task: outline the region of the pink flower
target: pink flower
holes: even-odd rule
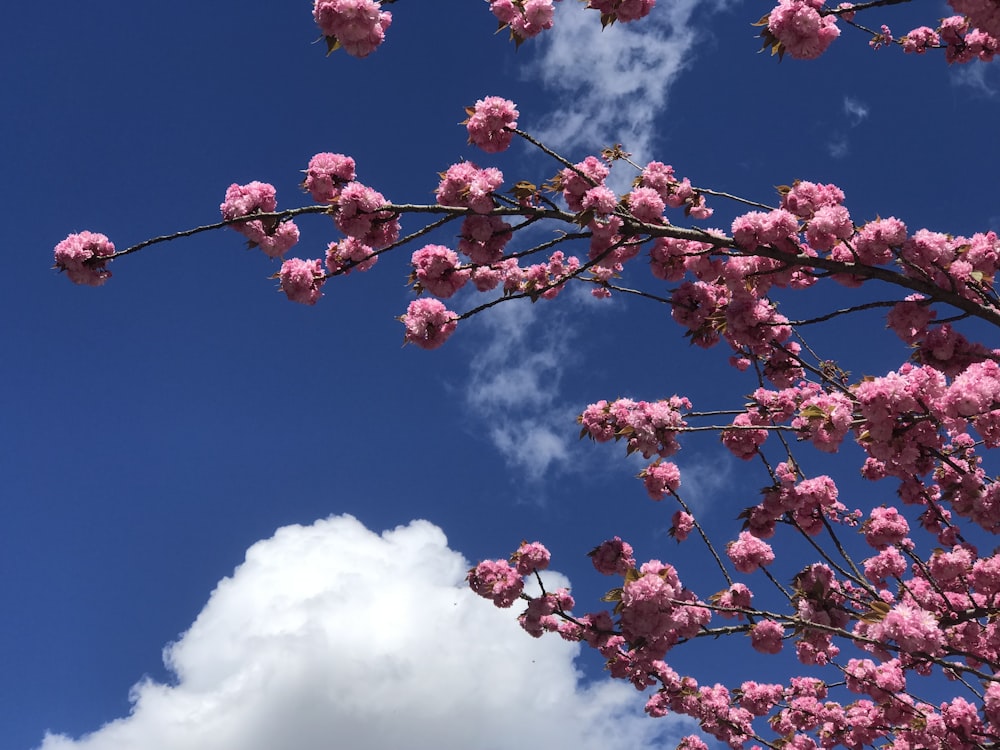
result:
[[[935,31],[926,26],[921,26],[909,32],[901,38],[903,50],[907,53],[924,54],[927,49],[941,46],[941,39]]]
[[[810,0],[780,0],[779,4],[769,14],[768,29],[781,43],[783,48],[793,57],[799,59],[813,59],[819,57],[840,34],[835,15],[821,16],[816,8],[823,3]]]
[[[604,15],[611,16],[612,20],[617,20],[623,22],[628,22],[640,19],[648,15],[655,5],[656,0],[590,0],[588,7],[599,11]]]
[[[618,197],[611,189],[603,185],[599,185],[590,189],[585,192],[581,201],[581,206],[583,210],[593,211],[596,214],[603,217],[613,213],[618,204]]]
[[[471,275],[470,269],[460,269],[459,259],[456,253],[445,247],[438,245],[428,245],[414,252],[411,261],[414,268],[413,278],[421,288],[440,298],[449,298],[467,283]]]
[[[630,641],[639,638],[655,638],[665,635],[674,624],[671,615],[676,606],[673,601],[681,595],[682,587],[673,566],[663,564],[658,561],[651,561],[644,564],[641,569],[642,575],[635,580],[627,581],[623,587],[621,599],[621,622],[623,633]]]
[[[452,206],[467,207],[480,214],[488,214],[495,206],[493,194],[502,184],[503,176],[499,169],[493,168],[480,169],[469,161],[453,164],[441,177],[441,181],[436,191],[437,203],[443,206]]]
[[[635,562],[632,546],[617,536],[612,539],[604,542],[589,553],[595,569],[600,573],[606,575],[618,574],[623,576],[631,569],[635,567]]]
[[[293,221],[282,221],[274,217],[264,219],[255,219],[232,224],[232,228],[246,237],[252,247],[258,247],[270,257],[280,257],[299,241],[299,230]],[[245,185],[232,184],[227,190],[220,209],[223,219],[229,221],[262,213],[273,213],[276,209],[276,191],[272,185],[255,181]]]
[[[469,142],[488,153],[498,153],[508,149],[513,137],[511,130],[517,127],[518,111],[512,101],[495,96],[491,96],[477,101],[473,107],[467,109],[470,118],[465,122],[469,135]]]
[[[324,36],[343,47],[348,54],[363,58],[375,50],[383,42],[385,30],[390,26],[392,18],[391,14],[380,10],[380,4],[374,0],[315,0],[313,15]]]
[[[476,567],[469,571],[466,578],[473,591],[484,598],[491,599],[497,607],[506,608],[511,606],[520,596],[523,589],[523,579],[511,565],[505,560],[499,560],[491,561],[487,560],[479,563]]]
[[[750,630],[751,642],[754,649],[763,653],[776,654],[782,650],[783,643],[784,629],[782,625],[772,619],[765,619],[756,623]]]
[[[717,606],[724,609],[718,613],[723,617],[730,619],[734,618],[742,620],[744,616],[743,612],[728,611],[724,608],[730,608],[734,610],[745,610],[751,608],[752,598],[752,591],[743,583],[734,583],[727,589],[712,596],[711,600]]]
[[[106,268],[107,259],[114,254],[115,248],[106,235],[85,231],[80,233],[70,235],[56,245],[54,250],[55,268],[65,272],[73,283],[92,286],[100,286],[112,275]]]
[[[887,326],[892,330],[907,344],[913,344],[926,336],[929,323],[936,317],[936,311],[930,306],[929,301],[923,295],[913,294],[894,306],[887,316]]]
[[[583,197],[590,189],[601,185],[610,173],[610,170],[605,163],[595,156],[588,156],[584,161],[576,164],[575,169],[565,168],[560,174],[559,180],[563,190],[563,196],[570,211],[578,212],[585,210],[582,201]]]
[[[721,439],[724,445],[737,457],[746,460],[753,458],[757,453],[760,445],[764,443],[768,436],[768,431],[764,429],[744,429],[753,425],[752,417],[748,414],[744,413],[736,416],[733,421],[733,427],[738,429],[727,429],[722,432]]]
[[[1000,4],[995,0],[949,0],[949,4],[956,12],[968,16],[969,24],[994,37],[1000,37]]]
[[[510,0],[490,0],[490,9],[501,22],[509,28],[515,41],[519,43],[524,40],[535,36],[552,26],[554,14],[553,0],[518,0],[514,2]]]
[[[529,543],[525,542],[518,549],[511,558],[512,563],[515,564],[518,573],[523,576],[539,571],[547,569],[549,565],[551,555],[545,546],[538,542]]]
[[[677,466],[670,462],[662,462],[658,460],[643,470],[640,476],[644,481],[645,486],[650,498],[657,501],[662,500],[666,493],[675,493],[680,484],[680,472]]]
[[[487,265],[496,263],[502,259],[505,246],[512,236],[511,226],[499,216],[470,215],[465,217],[462,224],[458,250],[469,257],[474,264]]]
[[[727,545],[727,554],[737,570],[743,573],[752,573],[760,567],[766,566],[773,562],[775,557],[770,545],[743,530],[739,535],[738,539]]]
[[[766,716],[775,705],[784,698],[784,689],[782,685],[776,684],[761,684],[754,681],[744,681],[740,688],[741,696],[739,700],[740,706],[748,710],[755,716]]]
[[[325,280],[322,261],[318,259],[314,260],[303,260],[296,258],[285,260],[278,274],[281,289],[287,296],[289,300],[303,304],[312,305],[322,296],[320,289]]]
[[[794,252],[798,249],[793,237],[799,232],[798,220],[794,215],[782,208],[768,213],[760,212],[750,212],[736,218],[732,224],[733,241],[742,249],[752,252],[759,246],[771,245],[785,252]]]
[[[219,206],[223,219],[228,221],[255,213],[269,213],[276,210],[276,190],[271,184],[254,181],[246,185],[233,184],[227,189],[224,202]],[[242,225],[235,225],[238,230]]]
[[[899,604],[892,608],[882,621],[872,626],[869,631],[870,637],[877,639],[895,640],[899,647],[910,653],[926,653],[933,656],[939,653],[944,642],[944,636],[934,615],[926,610],[905,604]]]
[[[353,159],[344,155],[324,152],[314,155],[307,166],[306,177],[302,185],[317,203],[327,203],[333,201],[338,194],[341,187],[355,179],[355,163]]]
[[[838,186],[830,184],[819,184],[806,181],[796,181],[793,186],[784,193],[782,197],[781,207],[803,219],[811,219],[820,208],[840,205],[844,200],[844,193]]]
[[[281,221],[271,230],[259,235],[255,234],[253,226],[262,222],[251,222],[247,223],[247,229],[252,230],[245,233],[251,243],[257,246],[268,256],[274,258],[280,257],[299,241],[299,230],[293,221]]]
[[[346,235],[356,238],[364,244],[377,249],[383,249],[397,240],[400,228],[398,216],[388,211],[378,210],[388,204],[382,193],[355,181],[344,186],[336,200],[337,209],[334,215],[334,220],[339,229]]]
[[[887,547],[874,556],[863,560],[863,566],[865,577],[873,583],[880,584],[888,578],[903,576],[907,568],[907,561],[896,547]]]
[[[645,223],[658,224],[663,222],[663,215],[665,208],[665,203],[655,189],[646,187],[637,187],[627,196],[627,200],[630,213],[639,221]]]
[[[669,533],[679,542],[685,541],[690,533],[694,528],[694,517],[683,511],[677,510],[672,517],[672,525]]]
[[[458,317],[455,313],[446,309],[443,303],[436,299],[420,298],[411,302],[408,307],[407,313],[400,317],[406,328],[405,337],[406,342],[415,344],[421,348],[430,350],[438,348],[447,340],[457,327]]]
[[[872,509],[869,519],[862,525],[861,529],[868,544],[877,550],[882,550],[891,545],[897,545],[902,543],[910,531],[908,522],[895,507],[878,507]]]
[[[806,230],[806,239],[815,251],[828,251],[840,240],[848,240],[854,233],[854,227],[848,211],[844,206],[821,206],[809,221]]]
[[[328,270],[332,274],[341,273],[346,276],[354,270],[361,272],[369,270],[377,263],[379,257],[372,248],[353,237],[348,237],[339,242],[332,242],[328,246],[325,262]]]

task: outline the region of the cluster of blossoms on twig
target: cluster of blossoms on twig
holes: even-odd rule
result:
[[[807,749],[820,747],[975,748],[1000,744],[1000,555],[979,551],[975,539],[1000,531],[1000,483],[986,470],[983,451],[1000,446],[1000,352],[968,339],[957,326],[966,317],[1000,327],[1000,302],[993,284],[1000,267],[1000,240],[993,231],[961,236],[908,227],[895,216],[857,223],[839,187],[802,180],[781,188],[772,207],[695,186],[662,161],[635,165],[619,146],[571,162],[518,129],[518,109],[507,99],[488,96],[466,110],[468,141],[487,154],[501,154],[517,137],[556,162],[556,173],[543,180],[520,180],[507,188],[500,169],[463,160],[441,171],[433,205],[395,204],[357,179],[355,160],[341,153],[316,153],[307,166],[302,186],[315,205],[278,211],[275,187],[261,182],[230,186],[220,207],[222,222],[118,251],[104,234],[72,234],[55,247],[55,264],[75,283],[96,286],[110,278],[110,260],[161,241],[227,225],[271,258],[283,258],[301,237],[294,219],[306,213],[326,214],[342,237],[328,244],[324,258],[285,258],[274,276],[289,300],[313,306],[332,277],[370,270],[381,255],[452,225],[452,243],[428,242],[412,252],[410,282],[416,295],[401,318],[406,341],[426,350],[444,345],[462,320],[509,299],[552,300],[570,283],[587,284],[594,296],[635,295],[669,305],[672,318],[698,347],[725,346],[731,365],[756,383],[725,424],[703,424],[721,412],[697,412],[683,395],[650,402],[622,398],[590,404],[579,417],[582,435],[601,443],[619,442],[649,462],[638,475],[651,499],[676,503],[670,532],[679,544],[700,537],[718,567],[723,589],[705,596],[686,587],[676,566],[657,559],[637,563],[632,546],[616,536],[592,550],[596,571],[622,579],[605,597],[609,609],[579,614],[567,590],[525,595],[524,580],[549,566],[549,553],[540,543],[522,544],[509,560],[484,560],[467,575],[472,589],[501,608],[527,601],[519,622],[532,637],[551,632],[599,650],[612,676],[653,691],[645,708],[652,717],[675,712],[695,718],[704,732],[731,746]],[[739,460],[759,461],[770,482],[740,515],[742,526],[723,547],[711,541],[682,495],[682,472],[672,459],[688,431],[713,430]],[[706,685],[675,672],[664,659],[672,649],[694,639],[736,634],[762,655],[791,649],[802,667],[829,669],[833,679],[793,676],[783,684]],[[908,360],[887,374],[856,379],[813,354],[800,334],[804,326],[879,306],[887,310],[886,323],[907,349]],[[951,0],[958,15],[895,40],[884,26],[877,43],[899,42],[908,53],[944,46],[949,62],[991,58],[1000,28],[1000,5],[994,0]],[[815,58],[839,35],[838,20],[853,24],[854,5],[827,9],[821,0],[782,0],[763,20],[765,44],[792,57]],[[893,484],[902,507],[850,507],[831,476],[807,473],[793,455],[793,444],[835,454],[850,440],[862,451],[861,477]],[[330,46],[363,57],[381,44],[392,17],[375,0],[316,0],[313,13]],[[781,312],[775,297],[833,282],[849,289],[875,280],[900,291],[898,297],[795,322]],[[490,0],[490,8],[518,43],[552,27],[554,0]],[[588,0],[605,24],[640,19],[652,10],[653,0]],[[783,585],[772,571],[785,562],[777,540],[794,534],[817,553]],[[736,217],[727,231],[675,223],[710,219],[712,196],[737,200],[754,208]],[[933,673],[953,679],[968,695],[937,703],[921,698],[913,678]],[[656,293],[623,286],[640,257],[647,265]],[[446,306],[462,289],[490,296],[461,315]],[[636,171],[631,189],[620,195],[609,186],[611,171],[621,165]],[[424,214],[439,217],[404,237],[401,218]],[[550,240],[516,243],[545,222],[558,226]],[[693,735],[680,744],[689,750],[707,747]],[[778,739],[761,736],[765,721]]]
[[[614,609],[577,615],[569,591],[545,592],[529,599],[520,623],[534,637],[550,631],[599,649],[612,676],[657,689],[646,705],[651,716],[677,712],[696,717],[704,731],[735,748],[763,740],[753,721],[764,717],[796,747],[855,746],[891,736],[898,747],[974,747],[999,739],[1000,690],[990,675],[1000,663],[1000,557],[980,554],[961,529],[966,521],[992,534],[1000,529],[1000,484],[989,477],[976,450],[1000,446],[1000,353],[969,341],[949,321],[935,322],[942,303],[996,325],[1000,309],[992,283],[1000,266],[1000,241],[992,231],[964,237],[908,228],[895,217],[855,225],[838,186],[801,181],[779,189],[779,206],[744,213],[732,221],[730,233],[675,226],[667,217],[674,210],[698,221],[712,216],[703,191],[659,161],[641,167],[630,192],[619,196],[606,185],[613,163],[628,158],[616,148],[571,164],[518,130],[514,103],[490,96],[469,109],[468,139],[489,153],[500,153],[519,135],[561,162],[559,172],[542,187],[523,181],[504,194],[502,172],[463,160],[441,173],[434,206],[398,206],[358,181],[353,160],[341,154],[319,153],[309,162],[303,186],[345,238],[329,244],[325,259],[286,259],[276,277],[290,300],[313,305],[330,277],[371,269],[380,254],[423,235],[424,229],[401,239],[400,217],[410,211],[442,214],[429,228],[460,220],[456,248],[430,243],[412,252],[410,281],[418,295],[401,318],[406,340],[428,350],[443,345],[462,319],[512,297],[552,300],[568,282],[588,283],[597,296],[631,292],[617,281],[644,251],[654,280],[676,285],[662,301],[698,347],[727,344],[735,369],[756,372],[760,384],[729,425],[712,425],[732,453],[743,460],[762,458],[770,440],[786,458],[776,464],[763,460],[772,482],[742,514],[743,529],[721,549],[716,549],[681,496],[681,470],[670,459],[701,418],[687,398],[599,401],[580,414],[581,434],[600,442],[619,441],[651,462],[639,475],[651,499],[677,501],[670,532],[679,543],[696,534],[711,548],[727,587],[704,597],[684,586],[674,565],[654,559],[637,565],[627,542],[613,538],[591,553],[597,570],[623,579],[607,596]],[[805,323],[788,320],[770,296],[775,290],[804,290],[829,280],[851,288],[876,278],[911,292],[888,306],[887,324],[912,351],[912,359],[893,372],[852,384],[835,368],[808,359],[795,331]],[[755,651],[776,655],[790,643],[803,666],[837,668],[850,692],[864,696],[846,705],[828,700],[828,682],[795,677],[786,685],[705,686],[675,673],[663,659],[671,649],[694,638],[743,632]],[[867,454],[861,473],[868,480],[895,479],[902,502],[919,510],[916,523],[943,548],[921,556],[904,515],[895,508],[849,509],[829,475],[806,476],[793,458],[787,436],[831,454],[851,437]],[[300,236],[290,212],[277,212],[274,187],[258,182],[230,187],[221,208],[223,222],[271,257],[283,255]],[[543,546],[524,545],[510,561],[485,561],[469,572],[473,590],[505,608],[524,596],[523,579],[549,564]],[[786,530],[843,551],[840,535],[857,527],[873,554],[856,563],[847,555],[827,554],[797,572],[787,590],[766,572],[781,558],[770,540]],[[58,244],[55,261],[76,283],[102,284],[115,249],[105,236],[82,232]],[[909,674],[938,670],[962,677],[979,704],[960,698],[935,706],[908,692]],[[508,249],[518,230],[544,220],[571,226],[554,239],[513,253]],[[741,576],[762,575],[783,595],[788,608],[762,608]],[[468,286],[501,295],[460,316],[444,302]],[[583,242],[584,256],[568,255],[562,243]],[[844,660],[844,646],[860,653]]]
[[[787,54],[796,59],[812,59],[820,56],[841,33],[837,23],[841,20],[871,34],[874,48],[896,43],[907,53],[923,54],[930,49],[944,49],[948,63],[963,63],[977,59],[989,62],[1000,49],[1000,10],[994,0],[948,0],[956,15],[941,20],[936,28],[921,25],[896,40],[886,25],[876,32],[854,23],[856,13],[891,2],[841,3],[835,7],[826,6],[826,0],[779,0],[778,4],[758,22],[765,48],[779,55]],[[314,0],[313,16],[327,43],[328,53],[341,48],[354,57],[366,57],[381,46],[393,15],[381,8],[394,0]],[[555,21],[555,0],[486,0],[501,29],[508,31],[512,40],[519,44],[552,28]],[[602,26],[635,21],[646,17],[653,10],[656,0],[582,0],[586,8],[599,12]]]

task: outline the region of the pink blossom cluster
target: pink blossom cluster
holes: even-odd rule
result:
[[[889,737],[901,747],[974,747],[995,744],[1000,720],[1000,688],[983,684],[978,705],[957,697],[935,707],[906,692],[909,676],[937,671],[985,684],[1000,660],[1000,555],[979,553],[965,522],[977,525],[976,534],[1000,532],[1000,484],[988,470],[980,450],[1000,447],[1000,353],[964,337],[955,316],[938,321],[936,305],[997,311],[993,280],[1000,269],[1000,241],[992,231],[965,237],[908,228],[892,216],[855,227],[838,186],[801,181],[780,190],[780,208],[747,213],[733,221],[731,239],[717,232],[676,231],[665,219],[666,208],[683,208],[698,219],[707,215],[702,197],[668,165],[650,161],[629,193],[619,197],[607,185],[611,156],[563,167],[553,183],[572,215],[528,186],[516,202],[498,198],[501,172],[462,161],[442,175],[434,210],[462,218],[457,251],[432,243],[412,253],[413,281],[418,291],[449,299],[465,286],[548,299],[588,265],[594,284],[606,291],[645,242],[654,278],[678,285],[669,293],[672,316],[700,347],[726,341],[736,369],[758,371],[761,385],[720,431],[723,444],[739,458],[760,460],[771,482],[740,516],[744,526],[717,558],[726,588],[704,600],[682,585],[678,568],[655,559],[637,566],[634,548],[616,536],[591,551],[596,570],[623,579],[607,596],[614,609],[573,616],[574,599],[564,590],[524,597],[524,578],[549,567],[549,552],[539,543],[525,543],[507,560],[481,562],[467,576],[472,589],[502,607],[527,599],[520,625],[534,637],[549,631],[598,649],[612,676],[642,688],[657,687],[646,708],[655,717],[675,712],[694,717],[706,733],[737,748],[756,736],[752,722],[766,716],[786,747],[879,746]],[[793,325],[769,295],[772,289],[807,289],[829,276],[851,287],[871,278],[871,266],[922,291],[892,304],[886,323],[912,351],[912,361],[887,374],[855,380],[792,339]],[[402,207],[390,206],[381,194],[355,181],[354,160],[339,154],[317,154],[310,162],[304,186],[348,237],[329,245],[325,261],[291,258],[275,274],[290,300],[314,305],[328,275],[368,269],[399,238]],[[651,462],[639,475],[652,500],[676,499],[669,532],[680,542],[702,527],[680,495],[680,469],[670,461],[695,415],[686,397],[658,401],[598,401],[580,415],[581,434],[600,442],[619,440]],[[774,654],[793,644],[797,660],[808,667],[838,666],[837,680],[858,699],[846,705],[827,699],[827,682],[793,677],[787,685],[706,686],[676,674],[662,659],[685,639],[740,632],[759,653]],[[893,477],[902,506],[849,510],[839,488],[830,476],[808,474],[792,455],[790,435],[824,453],[838,452],[850,436],[865,455],[862,477],[874,481]],[[224,219],[271,255],[298,229],[277,215],[272,185],[232,185],[221,208]],[[102,283],[114,247],[106,237],[86,232],[68,237],[56,247],[56,265],[78,283]],[[419,297],[402,317],[406,341],[428,350],[441,346],[461,319],[438,299]],[[572,223],[573,239],[589,242],[588,263],[547,243],[505,255],[514,231],[542,217]],[[477,103],[470,114],[470,139],[489,153],[502,150],[518,113],[511,103],[494,97]],[[833,539],[836,552],[778,576],[781,530],[814,547]],[[783,611],[773,611],[731,572],[767,578],[780,590]],[[782,0],[791,23],[822,16],[822,3]],[[929,534],[939,549],[921,552],[915,532]],[[846,549],[862,548],[869,557],[854,564]],[[521,223],[510,225],[503,217],[517,204]],[[845,643],[863,658],[838,659]],[[713,612],[728,621],[723,629],[712,629]],[[628,2],[602,4],[620,15]],[[942,27],[958,33],[961,24],[944,19]],[[520,14],[531,0],[509,3]],[[856,537],[853,544],[840,544],[846,530]],[[539,260],[522,266],[519,259],[533,255]],[[781,451],[778,463],[764,452]]]
[[[322,296],[321,288],[326,278],[321,260],[304,260],[297,258],[292,258],[284,261],[278,273],[280,281],[280,289],[285,293],[289,300],[303,304],[312,305]]]
[[[634,551],[630,544],[615,536],[592,550],[589,555],[596,570],[603,575],[616,575],[624,576],[631,569],[635,567]]]
[[[115,252],[114,244],[103,234],[85,231],[70,235],[55,246],[55,268],[65,273],[72,283],[93,286],[101,286],[112,274],[106,267],[108,260]]]
[[[610,403],[604,400],[590,405],[577,419],[582,426],[581,437],[586,435],[598,442],[624,439],[627,443],[627,454],[638,452],[648,459],[655,455],[669,457],[678,451],[680,447],[676,440],[677,433],[688,426],[681,414],[681,409],[691,409],[691,402],[686,398],[674,396],[668,399],[652,402],[618,399]]]
[[[397,213],[383,209],[389,203],[380,192],[353,180],[343,187],[336,199],[334,215],[334,220],[338,228],[345,234],[356,239],[363,244],[378,249],[386,248],[398,239],[400,227]]]
[[[377,262],[379,257],[374,249],[354,237],[348,237],[338,242],[331,242],[328,246],[325,260],[327,268],[330,274],[339,274],[348,275],[354,270],[362,272],[370,270]]]
[[[775,558],[774,553],[769,544],[747,532],[743,531],[739,535],[738,539],[729,543],[726,549],[727,554],[737,570],[743,573],[752,573],[761,567],[765,567],[773,562]]]
[[[692,515],[684,511],[678,510],[673,515],[671,521],[671,527],[667,532],[679,542],[684,542],[695,527],[695,521]]]
[[[840,31],[836,24],[837,17],[833,15],[824,15],[819,12],[825,4],[825,0],[781,0],[768,16],[768,29],[779,42],[784,50],[796,59],[813,59],[819,57],[839,35]]]
[[[471,162],[465,161],[451,166],[441,176],[441,181],[436,191],[438,205],[466,207],[480,214],[487,214],[496,206],[493,194],[503,183],[503,176],[500,170],[493,168],[480,169]]]
[[[410,303],[406,313],[399,318],[405,327],[405,341],[416,345],[421,348],[430,350],[438,348],[448,339],[457,327],[458,316],[447,308],[438,299],[418,298]]]
[[[800,480],[790,464],[785,462],[776,466],[775,475],[778,481],[762,491],[762,501],[744,511],[741,517],[745,518],[746,529],[757,538],[769,538],[774,536],[776,527],[782,521],[796,526],[802,533],[815,537],[824,529],[825,521],[854,523],[856,518],[839,500],[839,490],[830,476],[824,475]]]
[[[1000,37],[1000,4],[993,0],[949,0],[949,5],[958,13],[965,15],[968,19],[970,25],[994,37]]]
[[[657,194],[666,206],[673,208],[684,208],[686,215],[698,219],[708,219],[714,211],[706,206],[704,195],[695,190],[687,177],[677,180],[673,166],[656,161],[651,161],[644,167],[637,181],[637,187],[651,189]]]
[[[614,208],[608,206],[608,195],[615,195],[603,184],[610,173],[610,168],[603,160],[595,156],[589,156],[572,167],[563,168],[555,182],[556,189],[560,191],[570,211],[580,212],[590,209],[594,204],[605,208],[597,213],[610,213]],[[591,193],[596,189],[597,193]]]
[[[439,245],[428,245],[413,253],[411,261],[414,271],[411,278],[418,292],[424,290],[439,298],[449,298],[467,283],[471,276],[470,270],[461,266],[457,254],[449,249]]]
[[[247,238],[251,247],[260,247],[265,254],[273,258],[280,257],[299,241],[299,229],[292,220],[283,221],[278,218],[270,217],[237,222],[230,226]],[[261,213],[274,213],[277,205],[275,188],[271,184],[255,181],[245,185],[233,184],[227,189],[224,202],[219,206],[224,221],[231,221]]]
[[[974,11],[973,15],[965,16],[958,15],[942,19],[937,30],[937,36],[945,46],[945,56],[948,63],[966,63],[976,59],[986,62],[991,61],[1000,50],[1000,32],[997,28],[1000,15],[993,0],[985,0],[981,3],[971,0],[964,4],[959,0],[960,4],[966,5]]]
[[[492,600],[497,607],[509,608],[523,593],[525,577],[547,569],[551,556],[546,547],[538,542],[523,542],[508,560],[490,560],[481,562],[469,571],[466,578],[473,590],[481,596]],[[567,611],[573,608],[573,601],[567,590],[562,589],[554,594],[544,594],[540,597],[529,599],[529,608],[522,618],[522,625],[534,635],[540,635],[542,631],[541,620],[553,621],[548,617],[555,611]]]
[[[713,246],[703,242],[665,237],[659,237],[654,240],[650,249],[650,269],[653,276],[664,281],[676,282],[682,280],[689,271],[697,275],[699,272],[711,274],[710,268],[714,269],[714,276],[718,278],[721,262],[710,257]]]
[[[680,639],[693,637],[711,618],[711,612],[699,603],[690,591],[683,587],[674,566],[651,559],[640,567],[637,575],[627,575],[621,594],[620,624],[622,636],[631,643],[643,638],[649,643],[648,652],[662,655]]]
[[[501,28],[509,28],[511,36],[517,44],[527,39],[531,38],[552,27],[554,16],[554,9],[553,2],[559,0],[489,0],[491,10],[501,24]]]
[[[524,584],[522,576],[510,563],[504,560],[482,561],[468,572],[467,579],[473,591],[482,597],[491,599],[496,606],[504,608],[510,607],[520,596],[523,590]]]
[[[314,19],[325,37],[331,50],[341,47],[350,55],[361,58],[365,57],[371,53],[383,42],[386,29],[390,26],[392,19],[391,13],[381,10],[381,4],[375,0],[315,0],[313,12]]]
[[[504,249],[512,236],[511,226],[499,216],[470,215],[464,218],[461,229],[458,250],[469,258],[473,264],[487,266],[500,262],[503,258]]]
[[[562,250],[556,250],[549,258],[547,262],[535,264],[522,269],[522,278],[519,290],[529,295],[533,299],[554,299],[564,287],[566,281],[577,273],[581,266],[580,260],[575,256],[566,257]]]
[[[339,194],[342,187],[356,178],[354,158],[339,154],[324,152],[313,155],[305,171],[306,177],[302,184],[303,189],[307,191],[317,203],[330,203],[335,201]]]
[[[758,264],[748,264],[740,268],[734,263],[731,269],[732,274],[724,274],[712,281],[684,281],[671,296],[672,318],[686,328],[692,343],[705,348],[711,347],[724,339],[732,348],[743,356],[753,356],[764,363],[764,372],[771,381],[780,386],[789,385],[802,377],[802,369],[793,359],[800,349],[797,342],[789,341],[792,332],[787,318],[778,312],[774,304],[757,290],[748,290],[742,274]]]
[[[680,485],[680,471],[676,464],[669,462],[663,462],[658,459],[643,470],[640,475],[644,482],[648,495],[654,500],[660,501],[669,493],[675,493]],[[690,528],[685,529],[681,523],[681,534],[686,535]]]
[[[628,22],[643,18],[649,14],[655,5],[656,0],[589,0],[587,7],[597,10],[602,14],[603,24],[607,25],[615,21]]]
[[[513,131],[517,126],[518,111],[512,101],[496,96],[490,96],[476,101],[474,106],[467,108],[468,119],[464,123],[467,128],[470,143],[487,153],[500,153],[509,147],[513,137]]]

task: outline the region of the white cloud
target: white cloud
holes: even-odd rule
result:
[[[559,335],[544,335],[537,320],[536,307],[526,300],[503,302],[476,321],[482,328],[482,346],[471,360],[465,399],[476,419],[487,426],[486,434],[508,463],[525,472],[530,479],[537,480],[569,460],[569,445],[576,437],[575,411],[560,400],[560,385],[564,369],[573,359],[568,343],[571,333],[562,325],[549,326]],[[557,310],[548,309],[548,316],[563,317]]]
[[[991,66],[981,63],[970,64],[953,66],[949,68],[950,79],[953,85],[972,89],[977,94],[988,97],[993,97],[997,95],[998,87],[995,80],[990,80],[990,75],[993,71]]]
[[[529,129],[544,142],[557,149],[580,148],[592,150],[619,142],[639,160],[648,160],[652,146],[656,120],[666,109],[668,91],[692,56],[697,38],[689,18],[698,4],[693,0],[674,0],[659,4],[647,18],[630,24],[617,23],[603,30],[596,12],[581,10],[578,3],[560,3],[552,30],[538,37],[542,51],[532,65],[531,74],[556,95],[551,114],[540,123],[531,123]]]
[[[843,102],[843,108],[852,126],[856,126],[868,117],[869,113],[869,107],[861,101],[845,95]]]
[[[846,95],[842,101],[842,110],[847,119],[850,128],[859,126],[870,115],[870,109],[866,103]],[[847,127],[832,133],[826,145],[827,150],[831,157],[838,159],[846,157],[850,151],[850,145],[847,133]]]
[[[849,146],[847,138],[842,135],[837,135],[827,142],[827,150],[831,157],[839,159],[845,157],[849,152]]]
[[[279,529],[272,538],[254,544],[232,576],[221,581],[191,628],[165,651],[165,662],[176,677],[173,685],[144,680],[132,688],[132,713],[79,739],[47,734],[41,750],[295,750],[433,748],[441,750],[504,750],[531,745],[605,750],[657,748],[677,725],[671,720],[652,720],[641,716],[642,698],[629,685],[606,682],[585,684],[573,663],[579,647],[554,637],[532,640],[513,621],[518,610],[498,610],[469,591],[463,580],[470,563],[449,547],[441,529],[423,520],[377,535],[348,515]]]

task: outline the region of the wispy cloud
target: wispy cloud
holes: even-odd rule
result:
[[[857,127],[869,117],[870,109],[868,105],[860,100],[849,96],[844,96],[842,103],[842,111],[847,121],[846,126],[831,134],[826,144],[827,150],[831,157],[838,159],[846,157],[850,150],[850,144],[848,134],[849,129]]]
[[[530,127],[543,141],[559,149],[575,148],[594,149],[620,142],[639,159],[648,159],[653,144],[656,120],[666,109],[669,89],[691,59],[696,37],[689,17],[699,4],[693,0],[675,0],[657,6],[648,18],[632,24],[617,23],[603,30],[595,12],[582,12],[576,3],[560,3],[553,29],[539,39],[542,49],[531,71],[556,97],[551,115]]]
[[[827,143],[827,150],[831,157],[837,159],[844,158],[849,152],[849,143],[846,137],[838,134],[831,138]]]
[[[504,302],[477,320],[485,343],[470,362],[470,371],[465,393],[466,402],[476,418],[485,425],[491,441],[509,463],[526,472],[530,479],[539,480],[549,471],[558,469],[569,457],[569,446],[575,432],[572,409],[560,398],[560,385],[565,367],[572,361],[567,332],[546,334],[536,320],[536,310],[527,300]],[[559,311],[548,310],[548,314],[559,316]]]
[[[677,720],[644,718],[641,697],[627,683],[583,682],[574,662],[580,647],[554,638],[530,639],[514,621],[518,609],[500,610],[472,594],[463,580],[470,563],[450,547],[441,529],[423,520],[378,535],[350,516],[321,520],[310,526],[288,526],[248,549],[245,562],[218,585],[190,629],[165,651],[165,662],[176,678],[171,685],[144,679],[131,689],[132,712],[77,740],[57,733],[46,735],[40,750],[273,750],[277,748],[381,750],[417,748],[505,750],[523,746],[526,737],[539,746],[593,749],[670,747],[680,739]]]
[[[869,116],[869,107],[859,100],[845,95],[843,102],[843,110],[852,126],[857,126]]]
[[[976,62],[971,64],[952,66],[949,71],[952,84],[956,86],[966,87],[983,96],[994,97],[1000,92],[1000,82],[991,65]]]

